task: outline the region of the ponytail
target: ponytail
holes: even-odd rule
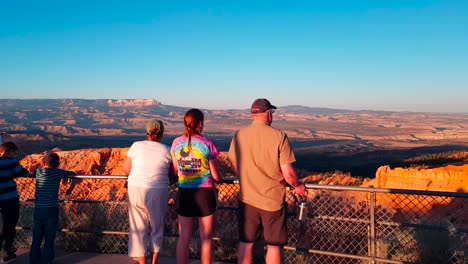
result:
[[[191,110],[187,111],[184,117],[185,132],[184,134],[188,139],[188,147],[189,153],[192,149],[191,141],[191,137],[194,135],[200,135],[200,131],[196,130],[199,126],[200,122],[204,121],[204,116],[202,112],[200,110],[196,109],[189,109]]]

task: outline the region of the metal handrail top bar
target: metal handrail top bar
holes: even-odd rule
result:
[[[356,191],[373,192],[384,193],[407,194],[438,196],[444,196],[457,197],[468,198],[468,192],[458,192],[436,191],[419,190],[409,189],[404,189],[382,188],[364,187],[350,186],[328,185],[313,184],[305,183],[307,189],[323,189],[341,191]]]
[[[436,191],[405,189],[383,188],[364,187],[354,186],[328,185],[314,184],[306,183],[305,185],[307,189],[322,189],[338,191],[360,191],[369,192],[384,193],[407,194],[441,196],[468,198],[468,192],[458,192]],[[90,179],[126,179],[129,177],[122,175],[117,175],[113,176],[105,175],[78,175],[73,178]],[[236,184],[240,183],[238,179],[230,179],[224,180],[220,183]]]

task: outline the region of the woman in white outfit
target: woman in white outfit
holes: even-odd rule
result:
[[[166,212],[168,199],[169,178],[172,174],[172,161],[169,147],[161,143],[164,131],[163,123],[159,120],[151,120],[146,127],[147,140],[134,142],[127,152],[127,156],[123,166],[124,172],[128,174],[128,188],[129,232],[128,253],[129,257],[136,259],[140,264],[145,264],[147,255],[151,258],[153,264],[158,263],[158,256],[162,246],[164,231],[164,217]]]

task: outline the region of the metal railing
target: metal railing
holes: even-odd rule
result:
[[[306,184],[307,188],[305,219],[299,220],[297,216],[298,205],[297,198],[292,193],[287,194],[288,212],[288,242],[284,249],[284,263],[468,263],[468,193],[460,192],[442,192],[390,189],[386,189]],[[62,182],[60,193],[60,218],[56,246],[70,251],[88,251],[125,254],[127,250],[128,219],[126,197],[126,176],[79,176],[75,179],[67,179]],[[218,191],[219,209],[215,216],[213,247],[216,261],[231,262],[236,261],[237,231],[237,213],[239,186],[235,181],[228,181],[217,186]],[[32,219],[34,202],[34,178],[18,178],[17,183],[21,201],[20,217],[16,242],[18,247],[29,247],[31,243],[33,223]],[[170,186],[169,205],[166,215],[164,248],[161,254],[167,256],[174,256],[178,233],[175,208],[176,186]],[[190,248],[191,258],[199,258],[199,241],[194,234]],[[258,244],[254,249],[255,263],[263,263],[264,245]]]

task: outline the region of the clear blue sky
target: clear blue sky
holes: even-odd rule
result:
[[[1,0],[0,5],[0,98],[153,98],[165,104],[213,109],[248,108],[256,97],[267,97],[277,106],[296,104],[317,107],[382,110],[468,112],[468,1],[393,0],[293,1],[94,1],[77,0],[37,1]]]

